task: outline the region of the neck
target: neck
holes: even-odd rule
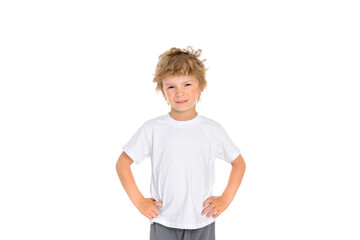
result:
[[[173,109],[169,112],[169,113],[172,118],[178,121],[187,121],[192,119],[196,117],[198,113],[197,113],[195,109],[184,112],[180,112]]]

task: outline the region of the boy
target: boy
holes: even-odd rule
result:
[[[153,82],[157,84],[156,90],[161,92],[171,109],[169,113],[146,121],[122,148],[123,150],[116,165],[117,172],[121,182],[132,202],[141,213],[150,220],[150,240],[194,239],[203,240],[215,240],[215,220],[229,205],[232,201],[242,180],[245,169],[245,163],[240,153],[240,149],[233,143],[222,126],[217,122],[197,113],[195,108],[201,94],[206,86],[204,60],[198,60],[202,50],[194,51],[190,46],[186,49],[172,48],[160,55]],[[147,157],[151,157],[152,174],[150,188],[151,198],[144,198],[135,183],[130,166],[134,161],[137,165]],[[215,157],[231,163],[232,168],[228,183],[226,188],[221,196],[211,196],[215,178]]]

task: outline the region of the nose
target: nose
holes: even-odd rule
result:
[[[184,94],[183,90],[179,89],[181,90],[178,89],[176,92],[176,97],[180,97],[184,95]]]

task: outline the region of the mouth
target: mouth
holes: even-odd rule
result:
[[[185,100],[183,101],[178,101],[175,103],[179,104],[183,104],[187,102],[189,100]]]

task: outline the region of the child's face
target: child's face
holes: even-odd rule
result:
[[[171,106],[175,110],[182,112],[188,111],[195,108],[196,102],[198,98],[198,94],[200,93],[199,86],[197,79],[192,76],[181,75],[183,76],[170,76],[166,77],[163,81],[163,90],[167,101]],[[184,104],[178,101],[186,101]]]

